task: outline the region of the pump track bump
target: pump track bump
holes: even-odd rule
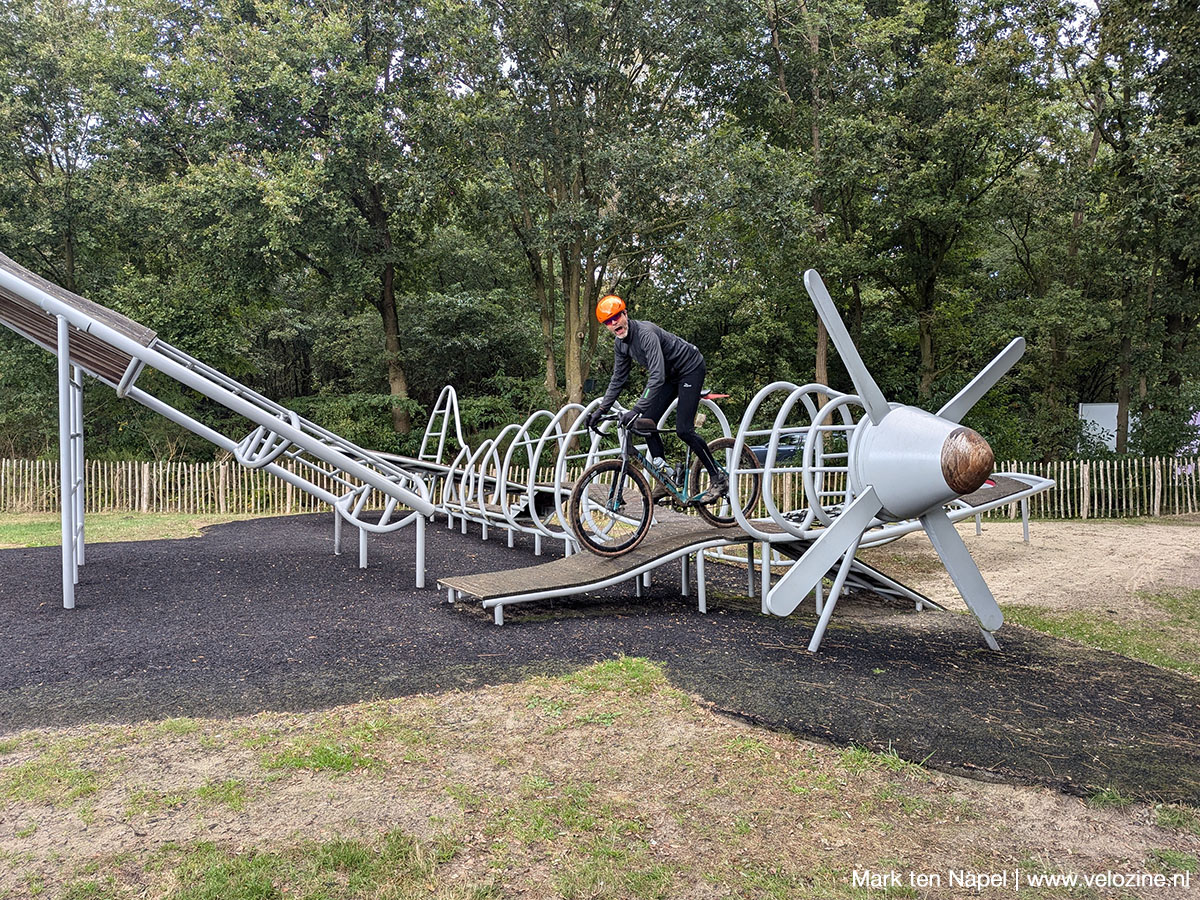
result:
[[[814,621],[810,611],[785,619],[763,616],[745,594],[745,572],[710,563],[708,615],[697,612],[693,598],[681,597],[677,564],[660,570],[643,599],[634,599],[632,582],[579,598],[510,607],[502,628],[477,606],[449,603],[433,586],[441,576],[521,567],[544,561],[520,535],[514,549],[434,523],[427,531],[427,589],[413,589],[413,529],[371,540],[369,569],[357,568],[357,551],[332,556],[332,517],[319,514],[220,524],[196,539],[88,545],[73,611],[62,610],[57,547],[0,551],[0,734],[33,727],[315,709],[355,701],[461,689],[570,670],[619,655],[646,657],[662,665],[672,683],[722,712],[816,741],[881,749],[939,770],[981,779],[1045,785],[1083,796],[1109,788],[1132,798],[1200,804],[1200,683],[1183,675],[1009,625],[1000,630],[1001,653],[987,651],[968,615],[885,607],[875,599],[845,598],[818,654],[805,651]]]

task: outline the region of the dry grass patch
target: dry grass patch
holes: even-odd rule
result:
[[[884,892],[854,884],[856,870],[945,875],[950,869],[1073,872],[1186,870],[1200,849],[1193,810],[1136,805],[1100,809],[1044,790],[985,785],[935,773],[886,753],[824,747],[721,716],[667,683],[660,669],[644,661],[623,657],[565,676],[465,692],[364,703],[301,716],[263,714],[229,721],[177,720],[129,729],[84,728],[16,735],[16,748],[0,758],[0,779],[24,765],[63,758],[83,744],[108,748],[91,759],[107,775],[87,795],[89,827],[80,828],[80,798],[61,802],[39,793],[11,794],[0,830],[0,896],[129,897],[442,897],[623,898],[960,896],[961,890],[895,886]],[[320,748],[351,765],[324,765]],[[1008,896],[1012,887],[977,895]]]

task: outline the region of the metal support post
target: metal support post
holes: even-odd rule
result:
[[[341,555],[342,530],[342,514],[336,509],[333,510],[334,518],[334,555]]]
[[[842,558],[831,588],[828,601],[819,619],[807,649],[814,653],[818,650],[837,602],[854,561],[854,558],[861,540],[861,535],[854,540]]]
[[[752,599],[755,594],[754,584],[755,564],[754,543],[749,541],[746,545],[747,577],[747,596]]]
[[[367,568],[367,533],[365,529],[359,528],[359,568],[363,569]]]
[[[1020,503],[1023,528],[1023,541],[1028,544],[1030,540],[1029,519],[1028,498],[1026,497],[1021,499]]]
[[[75,546],[75,581],[78,582],[78,568],[85,564],[85,503],[86,497],[83,422],[83,370],[76,365],[73,369],[72,391],[73,403],[73,475],[75,510],[74,534]]]
[[[771,553],[771,547],[769,542],[763,540],[762,545],[761,574],[761,611],[764,615],[769,613],[767,602],[771,587],[771,567],[770,563]]]
[[[66,610],[75,608],[74,587],[76,580],[76,570],[74,552],[74,501],[72,495],[71,411],[70,382],[69,327],[68,320],[60,315],[57,320],[59,432],[60,492],[61,520],[63,605]]]
[[[681,558],[681,595],[685,597],[690,596],[690,554],[684,554]]]
[[[415,587],[420,588],[425,588],[425,557],[426,535],[426,516],[418,515],[416,519],[416,557],[415,566],[416,570]]]
[[[707,613],[706,598],[705,551],[702,550],[697,553],[696,563],[698,605],[698,611],[701,613]]]

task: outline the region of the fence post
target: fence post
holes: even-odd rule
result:
[[[1162,480],[1161,463],[1161,458],[1156,457],[1153,461],[1152,466],[1153,490],[1152,511],[1152,515],[1157,518],[1161,513]]]
[[[1080,507],[1081,519],[1087,520],[1089,516],[1090,502],[1090,492],[1089,463],[1083,460],[1080,465],[1081,489],[1081,498]]]

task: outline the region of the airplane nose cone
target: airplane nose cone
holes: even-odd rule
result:
[[[947,436],[941,451],[941,468],[946,484],[959,495],[966,495],[978,489],[992,472],[994,457],[991,447],[983,437],[970,428],[960,427]]]

